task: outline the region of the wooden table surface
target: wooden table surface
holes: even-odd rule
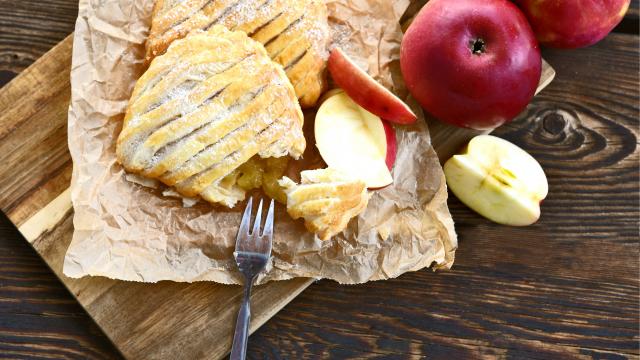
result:
[[[395,280],[344,287],[330,281],[319,281],[311,286],[250,338],[249,352],[252,359],[343,358],[499,358],[530,359],[568,358],[611,359],[640,358],[639,339],[639,186],[639,105],[638,2],[634,0],[626,18],[610,36],[594,47],[572,51],[544,50],[542,54],[558,73],[555,81],[544,90],[517,120],[493,133],[521,146],[540,161],[549,178],[550,194],[543,204],[541,221],[530,227],[514,228],[495,225],[474,214],[453,197],[448,200],[460,239],[456,262],[452,271],[435,273],[425,270],[406,274]],[[0,217],[0,358],[120,358],[117,351],[7,219]],[[77,0],[18,1],[0,0],[0,86],[6,83],[73,30],[77,9]]]

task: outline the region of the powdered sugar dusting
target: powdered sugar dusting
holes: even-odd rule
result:
[[[150,53],[157,54],[164,52],[165,48],[177,37],[184,37],[191,31],[207,29],[213,24],[221,24],[230,29],[242,28],[246,31],[251,32],[272,21],[274,17],[283,16],[290,18],[293,23],[286,33],[290,36],[293,32],[295,37],[304,37],[313,56],[324,61],[309,66],[304,69],[318,80],[312,84],[296,86],[296,94],[305,108],[313,105],[324,87],[323,80],[324,63],[328,58],[328,41],[330,34],[327,18],[327,11],[324,0],[296,0],[292,2],[283,0],[238,0],[230,5],[220,6],[220,3],[209,3],[198,1],[184,3],[172,2],[172,8],[162,14],[163,19],[158,21],[158,28],[151,31]],[[261,41],[269,40],[263,35],[260,39],[261,30],[252,35]],[[211,6],[221,7],[216,11],[206,11]],[[160,27],[171,24],[166,30]],[[301,69],[297,68],[295,73],[299,74]]]
[[[304,16],[301,21],[293,26],[294,31],[299,31],[309,42],[315,53],[323,59],[327,60],[329,55],[328,48],[328,42],[330,37],[329,30],[329,26],[324,11],[319,11],[318,7],[324,6],[315,1],[309,1],[305,6]],[[311,16],[308,14],[315,14],[319,12],[324,16]]]
[[[220,23],[225,24],[232,29],[243,24],[251,22],[258,18],[267,14],[269,10],[267,6],[262,6],[265,1],[253,0],[240,0],[228,14],[224,16]],[[269,0],[265,2],[271,2]]]

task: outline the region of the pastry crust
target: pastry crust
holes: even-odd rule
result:
[[[262,157],[301,156],[306,145],[302,130],[303,114],[297,102],[293,88],[280,66],[272,61],[261,44],[251,39],[243,31],[231,32],[219,24],[206,32],[195,32],[173,43],[164,55],[155,58],[136,84],[124,119],[123,128],[118,138],[116,151],[119,162],[130,172],[157,179],[175,188],[180,194],[189,197],[199,196],[210,202],[220,203],[230,207],[244,197],[244,191],[234,184],[235,170],[256,154]]]
[[[304,218],[307,229],[312,232],[316,233],[321,240],[327,240],[345,229],[350,219],[358,215],[366,208],[369,198],[367,191],[366,184],[361,180],[349,178],[345,174],[331,168],[316,170],[309,170],[301,172],[301,183],[297,184],[286,176],[279,181],[287,196],[287,211],[293,219]]]
[[[322,0],[156,0],[153,12],[151,29],[146,45],[146,60],[150,61],[156,56],[163,54],[173,41],[183,37],[195,29],[206,30],[217,25],[223,25],[234,31],[242,31],[264,45],[272,59],[282,65],[293,86],[302,107],[312,107],[326,87],[325,75],[326,49],[329,36],[326,5]]]

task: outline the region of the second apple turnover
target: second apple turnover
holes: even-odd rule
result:
[[[156,0],[149,37],[146,44],[146,57],[148,61],[165,52],[172,42],[185,36],[193,30],[207,30],[217,25],[223,25],[232,31],[242,31],[265,46],[268,54],[273,60],[282,65],[293,86],[302,107],[310,107],[314,105],[326,85],[324,74],[326,51],[329,35],[326,6],[323,0],[190,0],[186,1],[170,0]]]

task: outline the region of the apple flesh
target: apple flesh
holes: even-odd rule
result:
[[[430,0],[417,15],[403,37],[400,54],[401,71],[407,87],[423,108],[440,120],[459,126],[482,130],[491,129],[510,121],[524,109],[534,95],[541,73],[541,58],[539,46],[525,16],[514,4],[506,0]]]
[[[341,88],[358,104],[372,113],[385,120],[399,124],[411,124],[415,122],[417,117],[409,107],[401,100],[361,69],[339,48],[334,48],[331,52],[329,57],[327,66],[334,82]]]
[[[386,153],[385,162],[387,166],[390,171],[392,170],[395,163],[396,158],[397,154],[397,137],[396,132],[393,126],[387,121],[381,119],[382,124],[385,132],[386,138]],[[344,93],[344,90],[340,88],[334,88],[324,93],[320,98],[319,103],[322,104],[326,100],[336,94]]]
[[[334,88],[327,91],[321,95],[318,101],[318,104],[321,104],[325,102],[326,100],[334,95],[341,93],[345,93],[343,92],[345,91],[340,88]]]
[[[630,5],[630,0],[515,0],[527,17],[540,43],[546,46],[558,48],[578,48],[592,45],[601,40],[622,20]]]
[[[395,159],[395,133],[391,126],[385,126],[384,122],[377,116],[369,112],[357,104],[345,92],[337,92],[322,103],[316,115],[314,127],[316,145],[321,156],[328,166],[364,181],[368,188],[379,188],[387,186],[393,182],[390,170],[394,164],[390,161]]]
[[[447,183],[452,192],[464,203],[473,210],[494,222],[506,225],[519,226],[529,225],[537,221],[540,215],[540,203],[548,194],[548,183],[543,170],[535,159],[519,147],[505,140],[489,135],[481,135],[475,137],[471,140],[462,154],[455,155],[445,163],[444,168]]]

